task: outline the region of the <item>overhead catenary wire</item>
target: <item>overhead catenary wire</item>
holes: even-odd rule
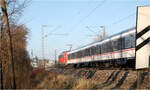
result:
[[[112,27],[110,26],[115,25],[123,21],[128,19],[128,18],[137,14],[133,13],[131,14],[129,14],[129,15],[119,19],[119,20],[116,21],[110,24],[106,25],[108,27]]]
[[[116,21],[111,23],[111,24],[106,25],[106,27],[110,27],[114,25],[118,24],[123,21],[128,19],[128,18],[137,14],[133,13],[131,14],[130,14],[124,17],[119,19],[119,20]],[[97,35],[97,32],[96,32],[90,28],[97,28],[98,27],[99,28],[101,26],[87,26],[85,27],[89,29],[87,30],[89,30],[96,35]],[[95,35],[85,35],[88,36],[93,37]]]
[[[47,35],[44,36],[47,37],[50,35],[62,36],[66,36],[70,34],[66,33],[60,34],[54,33],[50,33]]]
[[[86,26],[86,28],[94,34],[97,35],[97,32],[93,31],[90,27]]]
[[[46,37],[50,35],[52,35],[52,33],[60,29],[62,26],[58,25],[60,26],[58,26],[55,28],[49,33],[44,36]]]
[[[104,0],[100,3],[89,12],[86,16],[79,20],[79,21],[76,25],[75,24],[71,30],[75,30],[77,27],[78,29],[78,27],[82,22],[83,24],[83,21],[87,19],[90,15],[94,13],[98,8],[104,4],[107,0]]]
[[[103,5],[106,1],[107,0],[103,0],[102,3],[98,4],[94,9],[91,9],[93,10],[82,19],[79,21],[79,23],[74,26],[73,29],[70,30],[74,30],[74,29],[78,28],[78,26],[92,14],[97,8]],[[135,15],[135,13],[133,13],[129,15],[118,20],[110,24],[106,25],[106,27],[112,27],[110,26],[115,25],[123,21],[128,19],[130,17]]]

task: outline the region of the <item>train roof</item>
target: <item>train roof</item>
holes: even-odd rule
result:
[[[104,39],[99,40],[85,45],[75,49],[71,50],[69,53],[75,52],[85,47],[90,46],[96,43],[101,42],[105,40],[113,37],[121,34],[124,33],[135,30],[135,27],[131,27],[133,28],[130,28],[118,33],[110,36]]]

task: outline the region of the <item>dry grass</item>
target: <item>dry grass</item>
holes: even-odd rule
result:
[[[73,88],[74,89],[94,89],[95,87],[95,86],[99,83],[95,81],[90,79],[82,78],[81,79],[77,79]]]
[[[130,72],[130,73],[126,79],[125,79],[122,84],[120,83],[122,85],[117,87],[117,85],[119,85],[120,80],[124,80],[122,79],[124,77],[124,73],[122,70],[122,72],[118,74],[117,78],[113,81],[112,81],[116,75],[117,74],[111,75],[111,73],[108,74],[110,75],[105,74],[107,73],[100,74],[96,74],[96,76],[91,77],[93,78],[87,79],[87,78],[83,76],[84,77],[79,77],[74,74],[60,74],[52,72],[51,73],[49,72],[41,72],[35,76],[36,82],[38,81],[38,83],[37,83],[35,88],[42,89],[74,89],[72,90],[81,89],[111,89],[116,88],[120,89],[120,88],[124,89],[128,89],[136,83],[136,73],[134,72]],[[142,84],[142,88],[146,89],[147,87],[148,89],[148,83],[149,81],[147,80],[148,76],[149,75],[147,75],[144,80]],[[109,76],[113,76],[112,77],[109,81],[107,80]],[[97,75],[98,76],[101,75],[101,77],[98,77],[96,80]],[[111,71],[104,71],[106,72],[113,72]],[[104,79],[98,79],[100,78],[106,78]],[[106,75],[108,77],[103,77]],[[118,72],[117,70],[116,74]],[[103,72],[98,72],[101,73]],[[135,89],[137,88],[136,86]]]
[[[98,82],[96,82],[90,79],[83,78],[79,78],[75,77],[72,75],[59,75],[55,73],[52,73],[48,74],[44,79],[43,77],[43,81],[42,79],[40,83],[39,82],[36,88],[43,89],[93,89]],[[41,75],[37,75],[39,76],[35,78],[37,79],[40,80],[38,79],[42,76]]]
[[[74,80],[74,77],[73,77],[69,75],[66,76],[62,75],[58,75],[54,73],[49,74],[47,77],[46,77],[43,79],[44,80],[40,82],[42,83],[38,84],[37,88],[41,88],[54,89],[60,89],[60,88],[64,89],[68,89],[72,88],[72,84]]]

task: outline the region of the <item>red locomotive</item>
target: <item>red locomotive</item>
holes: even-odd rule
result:
[[[62,52],[59,56],[59,59],[58,60],[59,64],[67,64],[67,59],[68,61],[67,56],[67,51],[64,51],[66,52]]]

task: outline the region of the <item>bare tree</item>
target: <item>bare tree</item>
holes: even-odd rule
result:
[[[19,18],[22,14],[24,9],[29,2],[29,0],[5,0],[6,2],[8,16],[8,20],[10,25],[10,34],[12,39],[13,51],[14,65],[16,76],[15,75],[16,83],[18,84],[16,88],[30,88],[26,86],[30,84],[29,82],[30,72],[32,68],[30,65],[30,59],[27,51],[26,50],[26,43],[27,35],[29,30],[28,29],[25,25],[18,25],[17,22],[20,18]],[[1,37],[2,37],[0,42],[1,46],[1,58],[2,62],[3,78],[4,79],[3,82],[4,88],[12,88],[11,85],[11,76],[10,72],[11,70],[10,63],[11,63],[8,57],[9,46],[7,42],[6,42],[8,37],[7,37],[6,33],[7,34],[5,29],[6,29],[4,24],[3,17],[4,16],[0,15],[0,21],[1,33]]]
[[[17,18],[21,16],[23,12],[25,7],[27,7],[27,6],[31,0],[5,0],[6,2],[7,9],[8,11],[7,10],[9,21],[10,24],[15,23],[21,18]],[[1,19],[1,15],[0,17]]]

